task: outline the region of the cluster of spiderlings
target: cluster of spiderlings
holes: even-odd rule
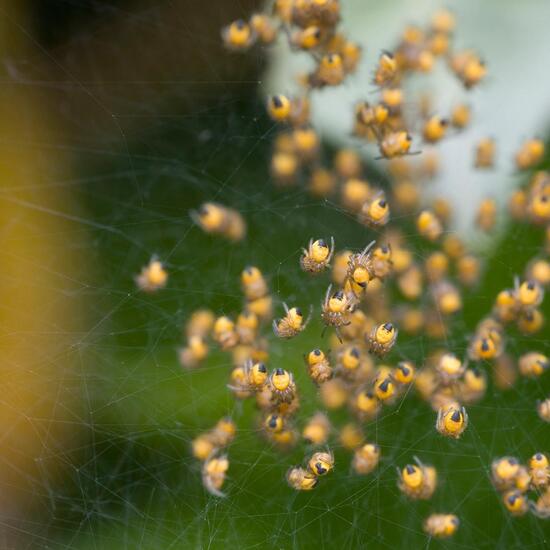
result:
[[[244,269],[241,276],[242,286],[245,296],[244,307],[235,320],[223,315],[215,319],[212,326],[212,338],[222,350],[232,352],[233,362],[237,367],[231,374],[231,380],[234,387],[239,387],[243,395],[248,395],[248,380],[245,365],[249,360],[254,362],[267,360],[267,341],[259,335],[262,322],[271,319],[272,299],[266,281],[258,268],[251,266]]]
[[[373,78],[380,99],[372,104],[363,102],[355,107],[355,136],[376,142],[381,157],[388,159],[389,189],[377,188],[365,179],[360,154],[347,148],[336,152],[332,168],[322,166],[319,137],[310,124],[309,94],[321,87],[339,85],[357,66],[362,49],[339,32],[340,8],[339,0],[277,0],[273,18],[262,13],[231,24],[221,32],[227,48],[238,51],[273,42],[279,34],[287,38],[292,49],[309,51],[316,68],[302,79],[304,93],[297,98],[278,94],[267,99],[268,115],[285,127],[276,138],[270,169],[276,182],[295,185],[304,179],[311,194],[324,197],[337,195],[343,208],[359,222],[377,232],[376,239],[359,251],[337,250],[334,239],[312,238],[299,259],[300,268],[311,277],[329,273],[332,282],[321,300],[320,320],[331,331],[329,352],[316,348],[304,354],[305,368],[326,411],[348,408],[352,419],[337,432],[339,445],[352,453],[352,472],[362,476],[374,471],[380,460],[380,447],[365,440],[361,426],[406,396],[412,388],[437,412],[435,429],[444,436],[459,439],[469,424],[465,405],[481,401],[488,385],[484,365],[491,365],[497,388],[510,388],[519,374],[537,378],[549,367],[548,357],[532,351],[516,359],[505,351],[506,332],[512,322],[527,336],[538,332],[545,323],[539,308],[550,280],[550,264],[541,254],[527,264],[524,281],[498,294],[492,312],[480,321],[470,340],[465,358],[438,344],[445,339],[463,305],[462,289],[476,287],[482,264],[456,235],[446,231],[453,211],[445,199],[423,200],[420,187],[438,171],[438,159],[433,150],[426,150],[417,160],[410,160],[413,127],[418,127],[425,146],[437,143],[453,130],[458,132],[470,124],[471,112],[467,103],[456,103],[447,118],[434,114],[428,99],[422,96],[413,110],[404,90],[404,80],[410,73],[428,73],[441,57],[469,91],[485,77],[486,67],[475,51],[451,51],[455,17],[445,9],[436,14],[427,28],[407,27],[394,51],[380,54]],[[208,337],[232,356],[233,368],[227,385],[236,399],[255,399],[259,412],[260,433],[276,446],[285,450],[302,440],[314,447],[327,446],[333,432],[327,413],[319,411],[306,421],[300,433],[295,425],[299,402],[297,385],[291,372],[279,367],[268,370],[268,341],[264,333],[272,318],[273,301],[264,275],[255,267],[247,267],[240,275],[245,304],[236,320],[204,310],[194,312],[186,327],[187,342],[179,354],[184,368],[198,367],[208,354]],[[513,459],[492,470],[513,477],[512,485],[498,483],[506,506],[514,514],[530,509],[539,517],[549,517],[548,464],[535,456],[527,469],[516,462],[518,474],[509,474]],[[213,429],[193,441],[193,455],[203,463],[203,483],[210,492],[220,496],[229,462],[221,452],[234,436],[234,424],[224,419]],[[515,218],[547,227],[546,254],[550,253],[550,175],[538,171],[526,188],[513,193],[509,209]],[[191,216],[204,231],[239,241],[247,228],[239,212],[215,203],[207,203]],[[417,460],[398,471],[398,488],[411,499],[430,499],[437,486],[436,469]],[[332,469],[335,461],[330,451],[316,451],[303,466],[291,467],[286,480],[296,490],[311,490],[317,485],[319,477]],[[405,358],[398,362],[390,359],[398,336],[398,328],[409,336],[423,333],[435,343],[421,369]],[[272,321],[273,333],[282,340],[296,337],[307,328],[314,307],[305,318],[300,307],[283,304],[284,316]],[[403,230],[388,226],[393,211],[414,217],[416,232],[430,250],[422,264]],[[424,530],[432,537],[447,537],[455,534],[460,522],[454,514],[432,514],[424,521]],[[141,289],[149,291],[163,287],[167,277],[160,261],[153,259],[136,280]],[[537,165],[545,150],[539,139],[525,141],[514,160],[520,171]],[[476,144],[474,165],[481,170],[494,166],[495,142],[487,137]],[[477,227],[489,232],[496,224],[496,202],[487,198],[478,206]],[[550,422],[550,398],[538,404],[539,417]],[[526,494],[530,489],[540,494],[530,505]]]
[[[342,408],[347,404],[357,421],[362,422],[375,418],[384,405],[389,406],[402,396],[414,379],[415,367],[411,362],[403,361],[394,367],[376,363],[375,358],[381,358],[390,351],[396,342],[398,331],[394,324],[386,320],[390,315],[388,310],[378,310],[378,316],[369,315],[366,307],[369,295],[378,295],[371,288],[376,286],[381,287],[383,278],[391,272],[391,250],[385,246],[376,247],[374,241],[356,254],[338,253],[332,269],[332,280],[341,287],[334,291],[330,284],[321,305],[321,319],[326,328],[334,328],[331,344],[333,350],[331,358],[318,347],[305,355],[305,365],[312,382],[318,386],[320,398],[324,406],[330,410]],[[379,456],[379,449],[369,444],[364,444],[360,429],[351,424],[340,433],[343,446],[355,452],[354,469],[365,474],[376,466]],[[309,250],[304,249],[301,266],[310,254]]]
[[[538,451],[529,460],[527,465],[521,464],[516,457],[504,457],[494,460],[491,466],[491,475],[494,487],[502,494],[502,502],[509,513],[515,516],[522,516],[530,512],[541,518],[550,518],[550,464],[546,455]],[[535,498],[529,498],[531,492]]]
[[[209,351],[207,340],[215,321],[214,313],[206,309],[194,311],[185,328],[185,335],[187,342],[185,346],[179,350],[179,356],[181,365],[185,368],[194,368],[200,366],[201,362],[205,360],[208,355]]]
[[[427,97],[421,98],[413,116],[406,112],[405,105],[410,106],[410,98],[406,97],[403,86],[406,78],[413,73],[427,73],[431,72],[438,58],[446,58],[451,68],[467,87],[471,87],[484,77],[485,69],[481,61],[472,52],[468,52],[468,60],[464,52],[452,53],[452,39],[455,23],[454,15],[446,10],[441,10],[433,16],[431,23],[425,29],[415,26],[409,26],[405,29],[397,46],[393,52],[385,51],[380,55],[372,83],[380,89],[380,98],[374,105],[363,101],[356,106],[355,135],[376,142],[381,156],[389,159],[409,154],[413,139],[412,127],[420,125],[423,142],[430,144],[437,143],[445,136],[451,121],[456,129],[467,125],[469,114],[468,108],[463,106],[454,110],[450,120],[437,114],[431,114],[432,110]],[[476,61],[481,69],[474,75],[473,65]]]
[[[288,126],[276,137],[271,164],[271,172],[276,182],[283,185],[296,184],[302,175],[307,180],[310,191],[319,197],[334,193],[339,180],[357,178],[358,161],[350,151],[335,160],[334,171],[323,167],[320,157],[320,139],[310,123],[310,94],[318,88],[341,85],[348,75],[356,71],[362,52],[361,47],[348,39],[339,29],[340,7],[338,0],[291,0],[274,4],[274,22],[264,14],[252,16],[250,23],[235,21],[222,31],[225,44],[231,50],[245,50],[258,42],[265,44],[273,41],[277,32],[285,36],[292,50],[309,52],[314,64],[313,72],[299,78],[303,90],[296,98],[278,94],[267,98],[267,112],[274,121]],[[433,115],[428,98],[423,96],[416,106],[404,93],[404,83],[412,73],[430,73],[438,58],[446,59],[450,68],[468,89],[483,80],[486,72],[485,65],[473,51],[453,52],[451,47],[455,22],[454,15],[445,9],[435,14],[426,29],[414,26],[407,26],[393,52],[385,51],[379,56],[373,75],[373,85],[378,89],[379,99],[373,103],[362,101],[355,106],[354,136],[376,143],[381,157],[391,159],[411,154],[413,127],[421,125],[420,135],[426,144],[438,143],[446,134],[449,124],[458,131],[468,124],[470,116],[469,107],[463,104],[456,105],[449,118]],[[359,205],[364,223],[376,226],[386,224],[388,216],[385,194],[379,190],[367,193],[351,181],[347,191]],[[254,31],[253,18],[260,18],[271,31],[268,40],[261,40],[261,33]],[[414,199],[414,185],[401,185],[399,190],[404,201]],[[427,160],[426,173],[434,170],[434,160]]]
[[[256,402],[264,419],[263,423],[264,435],[278,447],[284,449],[294,446],[298,439],[298,434],[293,424],[293,417],[299,407],[299,399],[296,385],[292,373],[281,368],[277,368],[272,371],[264,385],[257,391]]]
[[[190,213],[192,219],[205,233],[217,234],[235,242],[240,241],[246,236],[246,224],[243,218],[239,212],[233,209],[217,203],[211,202],[201,205],[199,209]]]
[[[218,496],[224,496],[221,490],[225,480],[226,474],[229,467],[229,461],[226,454],[221,453],[227,447],[235,437],[236,429],[235,423],[229,418],[221,418],[213,429],[197,436],[192,442],[192,448],[193,456],[202,463],[202,478],[205,488],[212,494]]]
[[[493,315],[498,322],[505,323],[516,322],[518,329],[525,333],[530,334],[536,333],[542,327],[543,321],[542,313],[536,308],[541,304],[544,297],[544,290],[541,284],[534,279],[526,280],[520,283],[519,279],[516,279],[514,289],[504,289],[497,295],[493,311]]]
[[[286,476],[288,484],[294,489],[300,491],[308,491],[313,489],[317,486],[319,479],[329,473],[334,467],[334,456],[328,451],[323,452],[315,452],[306,462],[306,467],[295,466],[289,469]]]
[[[259,335],[262,322],[271,320],[272,310],[272,299],[266,282],[260,270],[252,265],[244,269],[241,275],[242,288],[245,296],[243,309],[235,320],[225,315],[217,317],[210,310],[204,309],[197,310],[192,314],[185,327],[185,335],[187,339],[187,343],[179,352],[180,361],[183,367],[188,368],[198,367],[208,354],[208,342],[209,336],[223,350],[232,352],[234,366],[239,367],[232,372],[231,379],[234,391],[248,396],[252,364],[247,371],[245,367],[248,361],[259,362],[267,360],[267,341]]]
[[[484,373],[476,368],[467,368],[465,363],[453,354],[442,350],[436,350],[427,359],[426,365],[418,374],[415,381],[415,386],[421,397],[430,403],[433,409],[437,411],[436,428],[442,435],[458,439],[462,435],[468,424],[468,416],[463,404],[473,403],[482,399],[485,394],[487,382]]]

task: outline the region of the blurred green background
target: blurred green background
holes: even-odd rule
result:
[[[54,131],[47,121],[40,140],[27,128],[24,139],[7,132],[2,148],[9,151],[19,142],[42,157],[55,154],[66,170],[42,174],[40,179],[3,190],[2,201],[64,220],[64,225],[44,232],[40,217],[31,235],[18,241],[11,229],[20,213],[7,209],[5,239],[18,244],[18,258],[26,257],[25,247],[32,239],[56,240],[49,255],[35,260],[38,281],[53,302],[68,303],[76,326],[66,330],[58,319],[43,328],[53,341],[63,336],[63,351],[36,347],[37,362],[23,368],[30,376],[11,386],[17,394],[32,378],[33,398],[51,404],[47,417],[25,409],[21,411],[38,435],[35,446],[26,451],[31,464],[21,468],[18,456],[5,458],[6,470],[17,472],[19,482],[4,476],[1,487],[13,492],[16,506],[2,509],[4,547],[87,548],[317,548],[321,547],[418,548],[543,548],[548,546],[550,523],[531,517],[512,519],[504,510],[487,476],[492,459],[508,453],[526,459],[536,451],[550,451],[550,429],[536,417],[535,402],[550,393],[548,377],[535,381],[522,379],[507,393],[491,387],[482,403],[469,407],[470,425],[460,441],[444,440],[434,429],[435,413],[414,395],[365,426],[366,438],[382,446],[380,468],[366,478],[350,474],[350,455],[333,442],[337,470],[311,493],[296,494],[283,479],[288,466],[301,462],[306,451],[302,445],[287,455],[274,451],[259,435],[252,403],[236,403],[225,388],[231,364],[227,356],[215,350],[201,369],[184,373],[176,360],[184,323],[192,310],[206,306],[220,313],[237,314],[242,302],[238,277],[244,265],[255,263],[267,276],[279,311],[283,302],[314,305],[317,313],[329,276],[312,279],[299,272],[300,248],[313,236],[334,236],[338,248],[359,249],[376,236],[330,201],[313,199],[300,188],[277,190],[271,183],[267,169],[275,127],[267,119],[256,88],[266,61],[261,51],[239,59],[220,51],[218,33],[223,23],[252,9],[253,2],[213,2],[208,10],[194,3],[124,2],[72,4],[74,13],[60,2],[57,11],[28,3],[28,10],[10,18],[10,28],[24,29],[22,44],[7,46],[5,78],[16,97],[20,88],[30,88],[58,123]],[[503,236],[486,250],[483,282],[465,296],[464,313],[457,318],[447,345],[462,355],[475,325],[489,310],[497,292],[510,285],[543,243],[542,230],[509,223]],[[199,466],[190,455],[190,441],[226,414],[231,414],[238,424],[238,436],[229,449],[230,466],[225,499],[212,498],[202,487]],[[266,331],[272,345],[270,364],[293,370],[302,396],[298,425],[320,406],[303,367],[302,354],[320,343],[321,326],[316,320],[294,341],[279,343]],[[188,212],[206,200],[217,200],[238,209],[248,221],[248,237],[236,246],[206,235],[192,225]],[[437,467],[441,482],[431,502],[410,503],[397,490],[395,467],[410,462],[415,455]],[[136,292],[133,277],[154,253],[166,263],[170,276],[167,288],[153,296]],[[430,541],[422,532],[422,520],[433,511],[457,513],[462,523],[456,537],[444,542]],[[400,337],[390,359],[410,358],[420,366],[433,345],[426,337]],[[506,348],[515,356],[531,349],[549,353],[548,329],[529,339],[511,331]],[[384,184],[378,164],[369,169],[368,177]],[[349,416],[344,412],[331,415],[336,427],[343,425]],[[44,284],[41,271],[55,273],[55,282]],[[417,241],[415,251],[421,260],[429,249]],[[38,126],[43,111],[38,109],[31,119]],[[147,51],[136,54],[136,44],[148,44]],[[405,230],[412,221],[402,218]],[[543,312],[550,314],[547,298]]]

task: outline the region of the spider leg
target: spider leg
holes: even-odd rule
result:
[[[310,304],[308,316],[303,325],[303,331],[310,321],[312,317],[313,311],[313,306]]]
[[[546,519],[550,518],[550,509],[544,509],[542,510],[537,507],[535,502],[531,501],[529,501],[529,505],[531,513],[535,515],[537,517],[541,519]]]
[[[335,237],[331,236],[331,243],[330,252],[328,257],[326,261],[327,265],[331,261],[334,254],[335,247],[334,238]]]
[[[209,493],[213,495],[221,498],[225,498],[227,495],[214,487],[212,483],[207,479],[205,477],[204,482],[205,487]]]
[[[202,227],[201,220],[200,222],[200,217],[197,211],[196,210],[192,210],[189,214],[193,222],[200,227]]]
[[[439,426],[442,419],[443,414],[443,410],[441,407],[438,412],[437,418],[436,421],[436,428],[437,428],[439,432],[439,430],[438,426]]]
[[[332,284],[331,283],[327,289],[327,291],[325,297],[324,303],[325,305],[328,304],[330,293],[332,288]]]
[[[468,421],[468,414],[464,406],[461,409],[462,415],[463,413],[464,421],[464,425],[467,425]]]
[[[362,260],[373,246],[374,246],[376,242],[377,241],[373,240],[364,248],[360,255],[359,259]]]

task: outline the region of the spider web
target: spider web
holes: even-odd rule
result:
[[[328,283],[328,275],[313,279],[299,271],[298,257],[311,236],[335,237],[337,248],[359,250],[378,234],[360,225],[334,201],[313,199],[300,187],[278,190],[271,184],[267,169],[276,128],[265,116],[262,102],[239,70],[234,81],[228,81],[206,47],[213,37],[204,38],[190,11],[188,34],[202,46],[193,51],[214,77],[207,92],[203,81],[87,83],[74,75],[63,51],[38,49],[17,63],[16,77],[21,81],[21,61],[33,65],[46,55],[66,77],[60,88],[65,97],[80,95],[89,98],[83,104],[111,119],[111,138],[99,126],[92,136],[71,108],[67,114],[73,135],[54,135],[28,142],[44,156],[57,149],[68,149],[75,165],[72,177],[46,174],[43,181],[11,186],[1,197],[13,210],[5,217],[4,241],[18,245],[10,257],[39,273],[33,283],[49,298],[46,306],[65,302],[73,323],[58,319],[27,337],[34,356],[25,379],[15,378],[6,389],[17,394],[29,394],[34,404],[20,414],[37,435],[33,467],[21,467],[17,443],[7,438],[4,468],[17,473],[18,483],[2,479],[6,491],[23,482],[28,498],[19,518],[8,509],[3,514],[6,546],[16,532],[22,547],[77,548],[298,547],[327,546],[392,548],[429,546],[432,542],[422,531],[422,522],[432,511],[457,513],[462,525],[454,538],[440,544],[448,548],[493,547],[545,547],[549,524],[530,516],[514,520],[505,512],[488,478],[492,459],[511,454],[525,460],[536,451],[550,451],[548,429],[536,416],[535,401],[549,394],[548,380],[520,380],[506,393],[491,385],[484,400],[468,407],[471,424],[459,442],[443,439],[434,429],[435,413],[413,393],[363,426],[367,440],[380,444],[382,456],[379,468],[367,477],[350,473],[351,457],[333,436],[330,445],[336,456],[336,470],[313,493],[294,493],[283,479],[288,466],[301,463],[308,450],[301,444],[287,455],[278,452],[262,441],[253,404],[236,402],[225,388],[232,362],[215,348],[202,368],[183,372],[176,359],[184,323],[192,311],[205,306],[218,313],[236,314],[243,304],[238,279],[243,266],[254,263],[267,275],[279,313],[282,302],[315,305],[315,319],[303,334],[286,344],[265,331],[270,341],[270,366],[282,366],[295,374],[301,398],[298,426],[321,407],[303,366],[302,354],[321,344],[320,302]],[[465,305],[444,345],[462,357],[475,325],[489,310],[495,296],[540,250],[541,232],[513,224],[502,241],[484,252],[485,274],[478,288],[464,294]],[[190,454],[190,441],[226,414],[237,422],[237,438],[228,450],[230,464],[225,500],[212,497],[202,488],[200,467]],[[248,237],[235,246],[202,233],[189,219],[189,210],[210,199],[238,208],[248,222]],[[410,503],[397,490],[395,468],[411,461],[414,455],[437,468],[441,482],[430,502]],[[156,253],[171,275],[166,289],[152,296],[136,291],[133,275]],[[400,336],[390,361],[407,358],[422,366],[433,344],[424,334],[414,337]],[[113,12],[163,40],[168,29],[156,19],[164,4],[156,3],[136,14],[118,8]],[[529,349],[549,353],[545,331],[530,339],[513,332],[507,337],[507,348],[515,358]],[[75,36],[85,51],[97,43],[83,29]],[[337,430],[350,418],[345,410],[330,415]],[[385,184],[384,176],[378,165],[367,170],[370,179]],[[422,262],[432,250],[416,242],[415,257]],[[232,18],[225,13],[215,13],[217,28]],[[41,235],[44,251],[26,248]],[[262,67],[262,55],[252,54],[252,65]],[[10,289],[15,282],[9,273],[1,279]],[[113,55],[117,64],[125,63],[115,47]],[[27,211],[39,215],[32,223],[25,218]],[[25,83],[34,90],[43,85],[33,80]],[[135,96],[122,93],[128,87],[137,88]],[[412,222],[405,216],[399,222],[410,229]],[[3,145],[9,149],[18,145],[8,138]],[[53,347],[42,344],[50,338],[59,342]],[[60,220],[43,231],[48,219]],[[9,362],[8,375],[19,367]],[[28,231],[18,238],[22,222]],[[59,194],[53,202],[47,189]]]

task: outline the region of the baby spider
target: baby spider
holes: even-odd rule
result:
[[[323,32],[321,28],[316,25],[312,25],[296,31],[290,35],[290,44],[292,48],[307,50],[312,50],[316,48],[321,44],[323,38]]]
[[[461,361],[458,357],[452,353],[444,353],[436,364],[436,369],[443,384],[448,384],[459,379],[464,373],[467,365]]]
[[[460,292],[454,285],[447,281],[441,281],[431,286],[431,293],[435,303],[439,312],[445,316],[457,313],[462,307],[462,298]]]
[[[326,327],[334,327],[341,343],[342,341],[339,331],[339,327],[345,326],[350,324],[349,314],[352,312],[353,305],[348,296],[340,289],[331,296],[330,293],[333,285],[329,285],[326,293],[324,302],[322,304],[322,311],[321,315]]]
[[[291,115],[292,105],[290,99],[284,95],[274,95],[269,97],[267,101],[267,110],[270,117],[275,121],[280,122],[284,122],[288,121]]]
[[[220,316],[215,321],[213,329],[213,335],[214,339],[220,346],[222,350],[226,350],[234,348],[238,343],[239,337],[235,327],[235,323],[227,316]]]
[[[487,69],[485,64],[476,53],[470,50],[469,50],[455,52],[450,58],[449,63],[452,70],[463,84],[466,89],[470,89],[484,79],[487,73]]]
[[[237,366],[231,371],[230,378],[230,382],[227,386],[233,393],[236,398],[241,399],[245,399],[251,396],[253,394],[249,388],[248,378],[247,377],[244,366]]]
[[[349,385],[339,377],[335,377],[319,386],[319,392],[321,400],[325,408],[330,409],[337,409],[342,407],[348,399],[349,395]]]
[[[358,218],[360,222],[369,227],[375,228],[386,225],[389,219],[390,211],[389,205],[384,193],[379,191],[372,199],[366,201],[363,205],[359,214]]]
[[[140,290],[150,293],[152,293],[166,286],[168,275],[161,261],[160,261],[153,255],[148,265],[144,266],[139,274],[135,278],[136,283]]]
[[[288,339],[294,337],[305,329],[311,317],[312,312],[310,307],[310,312],[306,320],[304,322],[302,311],[296,307],[289,309],[285,302],[283,305],[286,315],[282,318],[273,321],[273,329],[276,336]]]
[[[252,266],[248,266],[241,272],[241,283],[243,292],[247,300],[252,301],[268,295],[269,289],[261,271],[256,267]]]
[[[532,167],[540,161],[544,155],[545,146],[543,141],[539,139],[529,139],[523,143],[515,156],[516,167],[520,170],[526,169]]]
[[[529,461],[529,472],[532,486],[537,489],[545,489],[550,481],[550,467],[548,457],[544,454],[539,452],[534,454]]]
[[[239,339],[239,343],[245,345],[251,345],[256,341],[259,324],[259,319],[257,315],[246,308],[242,313],[239,314],[236,324],[236,329]]]
[[[261,14],[253,14],[250,19],[250,27],[256,34],[259,40],[264,44],[270,44],[276,39],[278,30],[268,16]]]
[[[273,433],[277,433],[282,432],[285,426],[285,422],[284,417],[275,413],[270,413],[264,418],[263,425],[266,430]]]
[[[423,210],[419,215],[416,221],[416,226],[420,235],[432,242],[436,241],[441,235],[443,231],[443,227],[442,223],[435,213],[430,210]]]
[[[411,384],[414,378],[415,374],[415,366],[409,361],[400,361],[394,370],[393,377],[396,382],[404,386]]]
[[[398,72],[398,67],[397,62],[393,54],[387,51],[383,51],[380,56],[373,79],[373,83],[377,86],[382,87],[390,85],[396,79]]]
[[[437,484],[437,472],[433,466],[425,465],[416,457],[414,457],[416,464],[408,464],[401,470],[397,469],[399,478],[398,481],[398,487],[403,493],[412,499],[417,499],[426,500],[430,499],[434,492]]]
[[[323,445],[327,442],[331,428],[330,422],[327,416],[323,413],[317,411],[307,423],[302,432],[302,436],[306,442],[312,445]]]
[[[487,388],[487,379],[483,371],[476,368],[470,368],[465,371],[461,381],[459,383],[458,390],[462,402],[467,404],[476,402],[482,399],[486,392]]]
[[[378,465],[380,457],[380,449],[378,445],[371,443],[367,443],[355,450],[352,462],[352,468],[358,475],[365,475],[373,471]]]
[[[266,432],[270,441],[281,450],[288,450],[293,447],[296,443],[298,438],[298,432],[294,429],[288,429],[286,428],[281,431],[273,433],[269,432]]]
[[[538,282],[531,280],[526,280],[520,284],[519,278],[516,278],[514,282],[514,288],[515,298],[519,308],[527,310],[539,306],[544,297],[544,289]]]
[[[515,488],[522,493],[526,493],[531,487],[531,476],[527,467],[523,465],[521,465],[520,469],[516,477]]]
[[[372,257],[370,252],[371,248],[375,245],[375,241],[372,241],[364,248],[362,252],[356,254],[352,254],[349,259],[347,269],[346,278],[351,284],[352,289],[356,295],[364,291],[368,283],[373,277]]]
[[[391,273],[393,264],[391,257],[392,257],[392,252],[390,244],[376,247],[372,252],[372,272],[375,278],[383,279]]]
[[[544,491],[539,497],[536,502],[530,502],[530,508],[532,513],[537,517],[542,519],[546,519],[550,518],[550,488]]]
[[[296,386],[291,373],[281,368],[276,368],[271,374],[268,380],[269,387],[272,393],[272,398],[276,401],[289,403],[293,401],[296,393]]]
[[[496,341],[490,335],[486,335],[475,333],[471,340],[468,349],[468,354],[469,358],[476,361],[493,359],[499,356],[502,351],[502,346],[500,345],[500,341]]]
[[[246,224],[240,213],[233,209],[217,203],[209,202],[201,205],[197,211],[191,211],[190,215],[193,221],[205,232],[209,234],[220,235],[232,241],[239,241],[243,239],[246,233]]]
[[[353,422],[351,422],[343,426],[340,431],[339,437],[339,441],[342,446],[349,451],[353,451],[364,443],[364,437],[363,432],[360,426]]]
[[[322,350],[316,348],[309,353],[304,359],[307,367],[310,378],[317,384],[321,384],[332,378],[333,370],[328,359]]]
[[[314,88],[320,88],[326,86],[336,86],[342,83],[346,76],[346,74],[342,56],[336,53],[328,53],[320,58],[316,70],[309,75],[309,85]]]
[[[376,417],[380,411],[381,404],[377,396],[371,391],[365,388],[363,388],[355,393],[350,403],[353,411],[360,420],[363,421],[372,419]]]
[[[334,456],[329,452],[315,452],[311,457],[308,462],[308,468],[314,475],[318,477],[323,476],[330,472],[334,467]]]
[[[245,374],[247,378],[248,382],[250,388],[256,390],[261,390],[265,385],[267,381],[268,376],[268,372],[266,367],[264,363],[260,362],[254,362],[250,359],[245,365]]]
[[[530,261],[526,269],[526,279],[535,281],[542,286],[546,286],[550,285],[550,262],[544,259],[536,258]]]
[[[496,150],[495,139],[488,137],[483,138],[476,144],[474,164],[476,168],[491,168],[494,166],[495,148]]]
[[[410,149],[412,142],[412,137],[407,131],[397,131],[395,132],[391,132],[381,139],[378,144],[380,155],[376,160],[383,159],[391,159],[407,155],[415,155],[420,154],[420,151],[411,152]]]
[[[528,500],[524,494],[518,490],[512,490],[507,492],[503,496],[503,502],[507,510],[514,516],[521,516],[526,514],[529,508]]]
[[[542,375],[547,370],[550,368],[550,361],[547,356],[537,352],[529,352],[519,357],[518,362],[519,372],[524,376],[532,378],[536,378]]]
[[[330,264],[334,251],[334,240],[332,236],[330,248],[323,239],[314,240],[310,238],[308,249],[303,249],[303,255],[300,259],[301,268],[305,271],[313,274],[322,272]]]
[[[460,523],[458,517],[452,514],[431,514],[425,521],[423,526],[424,530],[429,536],[437,538],[446,538],[452,536],[458,528]]]
[[[391,376],[387,376],[382,373],[382,375],[379,374],[375,380],[373,387],[375,396],[382,402],[391,402],[395,395],[396,390],[395,385]]]
[[[546,422],[550,422],[550,397],[546,399],[537,403],[537,412],[539,416],[542,420]]]
[[[209,350],[208,346],[204,337],[197,335],[193,335],[188,339],[188,343],[186,347],[180,349],[179,354],[180,364],[187,369],[198,367],[208,354]]]
[[[233,22],[229,25],[222,29],[222,38],[226,48],[233,51],[243,51],[248,49],[254,42],[256,38],[256,34],[249,24],[242,20],[238,20]]]
[[[213,312],[207,309],[200,309],[193,312],[185,327],[185,334],[189,339],[195,336],[199,336],[205,338],[210,332],[215,321],[215,316]]]
[[[519,331],[523,334],[528,335],[537,333],[541,329],[545,322],[544,316],[540,310],[534,309],[535,308],[520,312],[517,321],[517,326]]]
[[[382,356],[389,352],[395,343],[398,333],[398,329],[391,323],[384,323],[373,328],[367,337],[367,341],[369,345],[369,351],[379,356]]]
[[[348,375],[355,373],[361,364],[361,351],[356,345],[350,344],[352,345],[347,345],[338,350],[337,355],[337,360],[338,374],[344,377],[348,377]]]
[[[237,429],[234,421],[228,417],[222,417],[216,424],[212,430],[208,434],[210,439],[216,447],[221,448],[225,447],[234,439]]]
[[[451,122],[452,126],[458,129],[462,129],[466,127],[469,123],[471,118],[471,110],[469,106],[460,102],[459,104],[455,105],[452,111],[451,116]]]
[[[220,497],[225,497],[226,495],[220,490],[223,485],[229,465],[227,455],[222,455],[217,457],[213,457],[205,461],[202,470],[202,478],[204,487],[213,495]]]
[[[234,438],[236,431],[236,427],[233,421],[229,418],[221,418],[213,429],[197,436],[192,442],[192,452],[194,457],[203,462],[209,459],[215,451],[228,445]]]
[[[445,436],[457,439],[459,438],[466,428],[468,424],[468,416],[464,407],[461,407],[455,404],[451,404],[445,407],[441,407],[438,412],[436,423],[436,428],[438,432]]]
[[[434,143],[440,140],[444,137],[447,128],[449,124],[448,120],[435,115],[427,120],[424,125],[423,130],[423,137],[426,142],[430,143]]]
[[[311,472],[303,468],[299,467],[292,467],[287,473],[286,478],[288,483],[293,489],[301,491],[308,491],[314,489],[318,483],[318,478]]]

